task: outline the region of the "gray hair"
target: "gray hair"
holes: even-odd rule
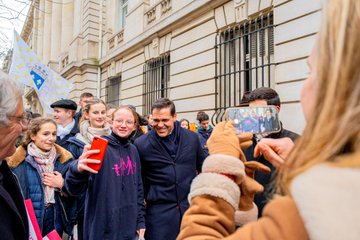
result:
[[[9,75],[1,71],[0,72],[0,124],[6,126],[8,125],[10,115],[16,112],[17,108],[18,105],[21,100],[22,92],[18,85],[11,78]]]

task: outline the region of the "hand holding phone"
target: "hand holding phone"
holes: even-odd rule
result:
[[[236,107],[227,109],[226,114],[226,120],[233,120],[237,135],[238,134],[247,132],[250,133],[263,135],[278,132],[281,130],[280,123],[276,107],[271,105],[267,106],[255,107]]]
[[[93,159],[100,160],[100,163],[88,163],[87,166],[96,171],[99,171],[101,168],[106,150],[108,143],[109,142],[105,139],[98,137],[95,136],[93,139],[90,150],[101,150],[97,153],[95,153],[88,156],[88,158]]]

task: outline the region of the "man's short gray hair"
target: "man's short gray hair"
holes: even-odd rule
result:
[[[21,100],[22,92],[17,84],[13,81],[9,75],[1,71],[0,72],[0,124],[6,126],[8,126],[7,125],[9,121],[9,116],[10,116],[17,111],[17,107],[19,103]]]

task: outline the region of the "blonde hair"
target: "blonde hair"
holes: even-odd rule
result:
[[[277,192],[290,195],[290,186],[293,179],[297,176],[313,166],[317,164],[326,162],[334,164],[340,167],[352,166],[353,167],[360,167],[360,159],[356,159],[350,164],[343,161],[339,161],[339,156],[349,153],[359,151],[360,123],[360,50],[359,44],[360,40],[360,0],[330,0],[325,13],[325,18],[319,36],[315,51],[316,73],[316,98],[312,114],[309,118],[302,137],[299,139],[290,155],[286,164],[279,172],[277,184]]]
[[[132,108],[128,105],[120,105],[120,106],[116,108],[116,109],[112,114],[112,121],[114,118],[114,116],[116,112],[122,109],[125,109],[131,112],[134,118],[134,122],[135,126],[138,126],[139,122],[139,117],[136,111],[132,110],[134,109]]]
[[[105,110],[109,109],[107,107],[107,106],[103,100],[98,98],[94,98],[94,99],[88,101],[86,105],[85,106],[82,111],[87,113],[89,114],[91,106],[93,106],[93,105],[101,103],[102,104],[105,106]],[[86,120],[84,114],[82,114],[81,118],[79,122],[79,127],[83,121]]]

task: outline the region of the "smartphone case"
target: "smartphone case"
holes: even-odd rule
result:
[[[105,139],[98,137],[95,136],[93,139],[90,150],[100,149],[100,152],[89,156],[88,158],[90,159],[94,159],[102,161],[98,164],[92,163],[90,163],[87,165],[94,170],[99,171],[101,168],[106,150],[108,143],[109,142]]]

